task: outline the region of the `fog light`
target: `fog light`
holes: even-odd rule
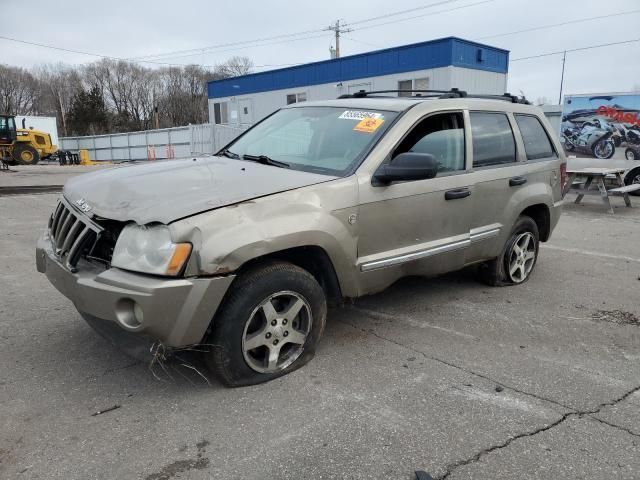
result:
[[[123,298],[118,301],[116,305],[115,311],[118,322],[126,329],[134,331],[140,329],[144,320],[143,315],[143,311],[139,304],[133,300],[128,298]]]

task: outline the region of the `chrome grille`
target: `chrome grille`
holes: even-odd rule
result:
[[[87,217],[69,204],[65,199],[61,199],[56,209],[50,218],[49,223],[49,233],[55,254],[62,263],[71,271],[76,271],[76,266],[83,253],[94,245],[102,228],[95,224]]]

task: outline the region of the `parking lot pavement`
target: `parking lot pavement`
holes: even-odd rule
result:
[[[302,370],[262,386],[227,390],[210,378],[208,383],[191,368],[203,369],[192,352],[152,372],[147,365],[127,358],[85,325],[70,303],[53,289],[34,267],[34,243],[56,201],[56,195],[0,197],[0,293],[0,478],[84,479],[137,478],[152,480],[179,478],[410,479],[414,469],[426,470],[439,479],[639,478],[640,458],[640,206],[608,215],[594,198],[583,206],[568,205],[551,242],[542,248],[538,266],[529,282],[519,287],[492,288],[476,283],[471,272],[461,272],[434,279],[405,278],[384,292],[330,311],[326,332],[315,359]]]
[[[70,178],[77,175],[107,168],[112,168],[116,165],[106,163],[103,165],[80,166],[76,165],[61,166],[56,164],[42,164],[26,166],[10,166],[9,172],[0,172],[0,187],[6,187],[48,185],[63,185]]]

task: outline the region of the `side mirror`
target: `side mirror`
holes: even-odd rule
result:
[[[411,181],[427,179],[436,177],[438,168],[438,163],[433,155],[429,154],[409,152],[405,152],[398,155],[388,163],[380,166],[373,176],[373,185],[387,185],[396,181]]]

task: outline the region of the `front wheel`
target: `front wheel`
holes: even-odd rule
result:
[[[310,273],[292,264],[281,262],[274,262],[249,270],[236,279],[219,311],[215,316],[211,333],[206,343],[211,345],[211,351],[205,354],[205,359],[209,367],[226,386],[241,386],[262,383],[284,375],[301,367],[313,358],[316,347],[324,329],[327,309],[325,295],[320,285]]]
[[[21,165],[34,165],[38,163],[40,159],[40,156],[38,152],[33,146],[26,144],[17,144],[13,149],[12,155],[15,162]]]
[[[600,140],[592,147],[592,152],[595,157],[599,159],[608,159],[612,158],[615,153],[615,146],[612,141],[608,140]]]
[[[640,159],[640,154],[635,150],[631,148],[627,148],[625,151],[625,158],[628,160],[636,160]]]
[[[487,284],[494,286],[503,286],[520,284],[528,280],[536,264],[539,248],[539,232],[536,222],[530,217],[522,214],[518,219],[506,244],[500,256],[480,266],[480,279]]]

